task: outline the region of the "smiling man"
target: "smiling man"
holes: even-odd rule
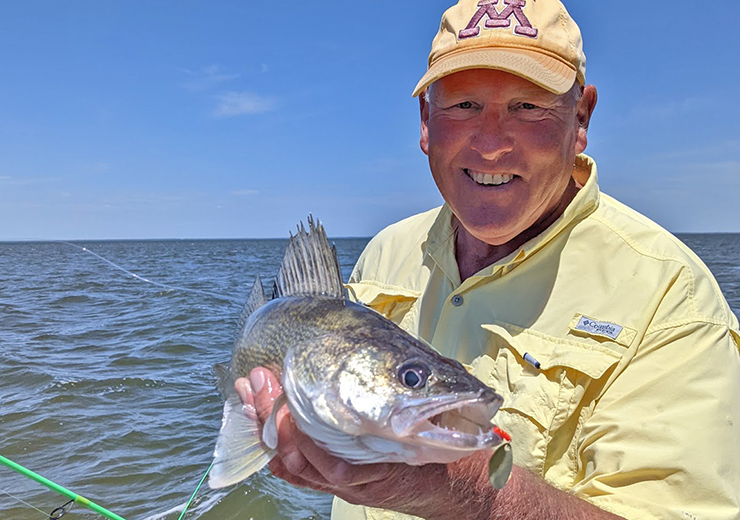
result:
[[[355,466],[327,455],[296,428],[285,410],[280,411],[278,455],[269,465],[274,473],[287,481],[336,494],[333,519],[401,519],[412,515],[429,519],[735,519],[740,517],[740,365],[738,323],[708,270],[694,254],[662,228],[599,191],[595,161],[584,155],[590,118],[596,104],[596,89],[585,82],[585,61],[578,27],[558,0],[462,0],[445,13],[430,56],[429,69],[415,89],[421,112],[421,146],[446,205],[390,226],[369,242],[349,282],[358,299],[430,342],[444,354],[469,365],[471,372],[502,395],[505,403],[494,420],[511,435],[515,467],[507,484],[499,492],[488,485],[489,452],[482,451],[452,464],[415,467],[398,464]],[[264,369],[236,382],[239,394],[265,421],[280,390],[278,380]]]

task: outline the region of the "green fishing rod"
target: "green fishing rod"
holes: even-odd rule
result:
[[[124,518],[111,512],[99,505],[86,498],[76,494],[40,475],[0,455],[0,463],[37,482],[87,508],[111,520],[125,520]]]

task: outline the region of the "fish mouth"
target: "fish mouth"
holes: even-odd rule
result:
[[[493,397],[473,393],[420,399],[409,402],[393,414],[390,422],[394,433],[400,437],[414,438],[418,442],[432,446],[465,450],[490,448],[501,443],[504,439],[495,432],[491,421],[501,405],[502,399],[497,395]]]

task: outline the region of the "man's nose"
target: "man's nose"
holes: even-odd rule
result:
[[[471,141],[471,148],[480,154],[483,159],[490,160],[494,160],[503,155],[513,150],[513,139],[507,124],[506,116],[499,113],[484,113],[481,116]]]

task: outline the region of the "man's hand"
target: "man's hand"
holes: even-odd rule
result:
[[[277,413],[278,442],[277,456],[268,464],[274,475],[298,486],[307,487],[335,495],[351,503],[400,511],[429,519],[438,518],[487,518],[496,493],[488,483],[487,466],[491,453],[485,450],[451,465],[433,464],[422,466],[383,463],[363,465],[354,465],[330,455],[297,428],[286,407]],[[263,425],[269,416],[274,402],[282,392],[279,381],[267,369],[257,368],[250,374],[250,381],[243,377],[236,381],[236,389],[244,404],[253,405]]]
[[[549,485],[535,475],[514,465],[510,479],[502,491],[493,490],[489,481],[487,465],[492,452],[484,450],[450,464],[429,464],[422,466],[383,463],[363,465],[354,465],[330,455],[299,430],[285,406],[277,415],[278,444],[276,457],[268,464],[274,475],[298,486],[310,488],[335,495],[350,503],[393,510],[421,517],[429,520],[522,519],[543,520],[560,518],[602,520],[615,520],[619,518]],[[276,377],[265,368],[257,368],[246,378],[237,379],[235,387],[243,403],[254,408],[261,422],[265,423],[282,388]]]

